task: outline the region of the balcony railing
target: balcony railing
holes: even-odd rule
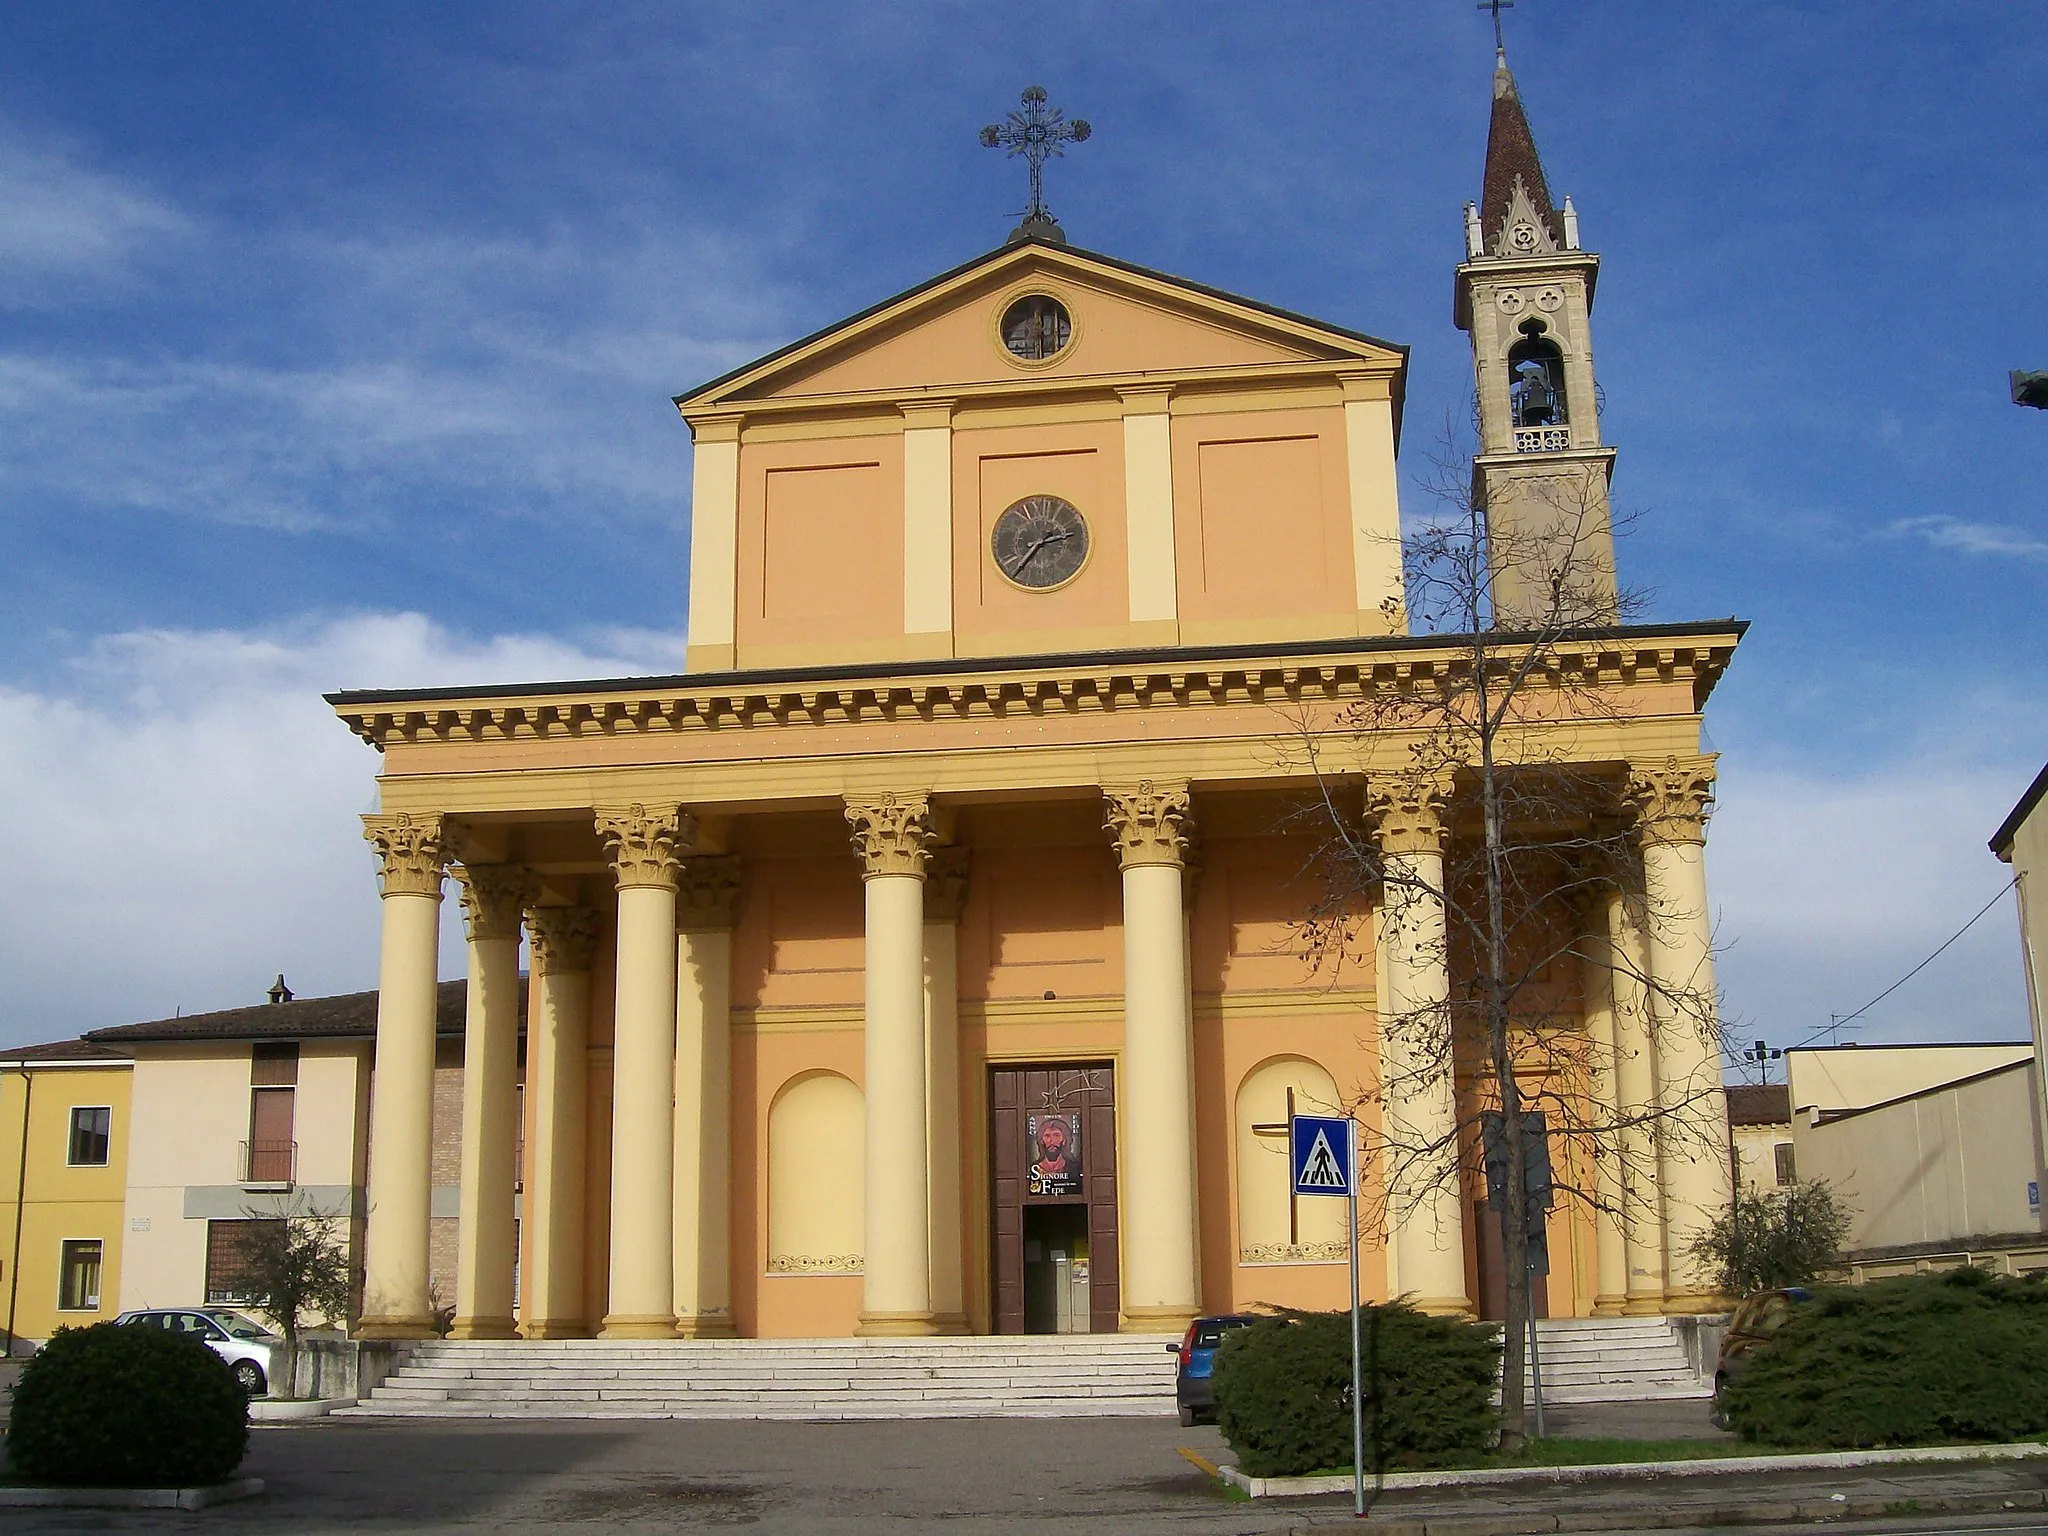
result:
[[[296,1184],[296,1141],[245,1141],[240,1144],[240,1163],[244,1187],[289,1188]]]
[[[1520,453],[1549,452],[1563,451],[1570,447],[1570,431],[1567,425],[1516,427],[1514,431],[1515,452]]]

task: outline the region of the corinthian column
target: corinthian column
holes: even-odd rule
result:
[[[695,819],[675,804],[647,805],[597,806],[594,822],[610,853],[618,889],[609,1291],[610,1304],[601,1335],[610,1338],[656,1338],[674,1335],[674,1084],[676,1035],[676,890],[679,858],[695,837]]]
[[[1123,1165],[1119,1216],[1123,1227],[1122,1328],[1130,1332],[1179,1332],[1200,1310],[1192,1101],[1193,1057],[1182,872],[1192,803],[1187,785],[1146,782],[1104,789],[1107,829],[1114,839],[1122,873],[1126,990],[1123,1052],[1117,1085]]]
[[[363,1315],[356,1332],[363,1338],[402,1339],[432,1336],[434,1320],[429,1291],[432,1101],[437,1007],[438,923],[445,852],[441,817],[401,814],[364,816],[365,834],[378,854],[382,875],[382,936],[372,1104]]]
[[[865,1207],[863,1309],[857,1331],[864,1335],[923,1335],[935,1331],[930,1288],[930,1199],[927,1162],[924,1017],[923,883],[933,831],[926,794],[888,794],[872,799],[847,798],[845,811],[863,867],[865,918]]]
[[[1666,1281],[1664,1195],[1655,1125],[1659,1101],[1648,961],[1641,904],[1635,898],[1617,892],[1608,899],[1606,919],[1611,955],[1610,988],[1613,1005],[1616,1106],[1623,1122],[1618,1139],[1623,1243],[1626,1269],[1624,1312],[1629,1315],[1662,1314]]]
[[[522,909],[534,896],[536,884],[531,872],[517,866],[470,864],[456,870],[468,931],[468,974],[465,1037],[455,1318],[450,1336],[459,1339],[507,1339],[515,1336],[513,1309],[515,1243],[514,1182],[517,1101],[518,957]]]
[[[969,849],[954,846],[935,852],[924,888],[924,949],[927,1111],[931,1241],[931,1302],[937,1331],[956,1335],[967,1332],[964,1300],[958,1015],[958,929],[967,894]]]
[[[531,1340],[588,1337],[584,1297],[584,1210],[586,1194],[586,1121],[588,1064],[589,975],[603,914],[588,905],[530,906],[527,915],[538,1008],[529,1021],[529,1073],[532,1086],[532,1138],[526,1156],[527,1273],[520,1308],[520,1333]]]
[[[1645,919],[1660,1118],[1658,1132],[1665,1211],[1666,1310],[1705,1313],[1726,1307],[1708,1270],[1690,1250],[1700,1230],[1728,1207],[1732,1195],[1728,1129],[1704,867],[1705,824],[1712,806],[1715,756],[1668,757],[1662,764],[1634,770],[1629,782],[1644,865]]]
[[[1458,1158],[1453,1039],[1449,1009],[1448,944],[1444,891],[1445,810],[1452,792],[1452,773],[1445,770],[1391,775],[1372,781],[1367,792],[1385,872],[1379,946],[1386,970],[1381,982],[1381,1069],[1384,1133],[1391,1157],[1385,1176],[1399,1284],[1421,1310],[1439,1315],[1470,1315],[1465,1263],[1464,1200]]]
[[[735,1332],[730,1307],[730,989],[732,928],[738,891],[738,860],[727,857],[688,858],[677,895],[677,957],[676,980],[674,1302],[677,1332],[688,1338],[729,1337]]]

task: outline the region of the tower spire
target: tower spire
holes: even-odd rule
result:
[[[1497,55],[1483,185],[1479,214],[1486,253],[1493,255],[1527,255],[1566,248],[1565,228],[1552,199],[1534,139],[1503,49]],[[1516,236],[1515,224],[1530,225],[1541,237]],[[1526,205],[1516,207],[1518,188]]]

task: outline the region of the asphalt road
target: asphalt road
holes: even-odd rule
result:
[[[603,1527],[613,1534],[748,1527],[764,1536],[1053,1529],[1052,1522],[1091,1532],[1256,1533],[1352,1523],[1347,1500],[1232,1502],[1177,1452],[1184,1445],[1212,1458],[1221,1445],[1215,1429],[1181,1430],[1172,1420],[900,1421],[881,1423],[338,1421],[257,1430],[245,1472],[269,1481],[265,1495],[197,1515],[11,1510],[0,1516],[5,1532],[153,1531],[418,1532],[475,1529],[520,1533]],[[1597,1512],[1604,1530],[1627,1529],[1630,1514],[1725,1504],[1745,1496],[1825,1497],[1838,1486],[1905,1510],[1919,1493],[1964,1489],[1982,1497],[2041,1485],[2044,1473],[2007,1466],[1920,1476],[1855,1477],[1772,1490],[1755,1479],[1709,1478],[1593,1489],[1538,1488],[1505,1499],[1470,1491],[1386,1500],[1379,1518],[1502,1521],[1537,1513]],[[2030,1515],[1947,1521],[1904,1515],[1890,1524],[1852,1527],[1897,1532],[2048,1533],[2048,1522]]]

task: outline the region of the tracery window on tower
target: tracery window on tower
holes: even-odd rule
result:
[[[1519,452],[1554,451],[1570,446],[1567,428],[1569,417],[1562,350],[1547,334],[1545,322],[1532,318],[1518,328],[1523,338],[1508,353],[1510,415]]]

